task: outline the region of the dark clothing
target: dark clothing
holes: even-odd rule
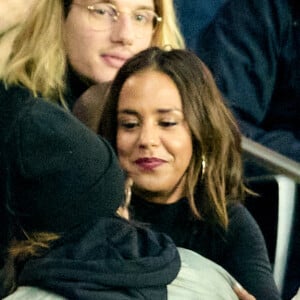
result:
[[[1,253],[0,278],[7,278],[0,283],[0,297],[6,294],[11,285],[13,277],[7,275],[7,269],[3,267],[7,256],[7,247],[12,235],[24,239],[23,229],[28,230],[55,232],[61,234],[71,231],[83,224],[89,223],[102,216],[114,216],[116,210],[124,200],[124,175],[120,167],[116,156],[109,144],[86,128],[81,122],[57,105],[48,103],[42,99],[33,97],[26,89],[19,87],[11,87],[7,91],[0,82],[0,218],[1,222],[0,231],[0,249]],[[76,214],[67,213],[75,210]]]
[[[36,286],[59,294],[69,299],[88,300],[100,299],[105,300],[119,300],[139,299],[160,300],[167,299],[167,291],[166,287],[176,276],[180,267],[179,255],[173,242],[165,235],[153,232],[145,228],[139,227],[119,218],[103,218],[87,231],[79,234],[53,248],[47,255],[42,258],[33,259],[26,263],[21,273],[18,284]]]
[[[197,48],[197,42],[202,32],[210,23],[213,20],[214,16],[221,7],[227,0],[178,0],[174,0],[174,5],[176,10],[176,14],[179,21],[180,26],[187,48],[195,51]]]
[[[33,97],[26,89],[18,87],[6,89],[0,84],[0,168],[1,172],[0,176],[2,201],[2,205],[6,207],[10,213],[12,218],[26,230],[47,231],[61,233],[87,222],[93,221],[100,216],[112,216],[123,201],[124,197],[124,176],[118,162],[117,158],[109,144],[88,129],[69,113],[56,105],[48,103],[42,99]],[[67,210],[76,208],[78,213],[73,217],[64,218]],[[1,230],[7,230],[7,226],[1,226]]]
[[[87,82],[83,81],[77,73],[73,70],[71,66],[68,66],[66,90],[64,97],[68,105],[68,107],[72,112],[74,107],[74,106],[77,101],[80,97],[90,86]]]
[[[199,47],[197,52],[214,73],[218,85],[238,120],[243,134],[260,143],[290,158],[300,162],[300,34],[300,2],[296,0],[230,0],[224,5],[206,31],[199,39]],[[294,230],[288,275],[285,281],[287,285],[284,292],[284,299],[290,299],[296,292],[300,284],[300,211],[299,194],[297,208],[295,212],[296,222]],[[247,165],[247,175],[255,175],[263,171],[252,165]]]
[[[19,87],[11,87],[7,90],[0,83],[0,152],[1,240],[2,259],[9,239],[7,232],[14,225],[18,233],[37,231],[55,232],[63,236],[45,257],[30,259],[22,269],[18,285],[30,285],[49,290],[71,299],[167,299],[167,286],[176,276],[180,267],[180,259],[175,245],[167,236],[134,226],[119,218],[114,217],[117,209],[124,200],[124,175],[119,165],[117,157],[109,144],[88,129],[69,112],[54,104],[48,103],[43,99],[33,97],[27,89]],[[70,93],[66,99],[69,104],[75,99],[76,92]]]
[[[228,101],[240,124],[243,133],[247,136],[291,158],[300,162],[300,120],[299,116],[300,106],[300,13],[299,4],[296,4],[293,13],[287,0],[229,0],[219,11],[214,20],[199,40],[200,48],[196,51],[213,72],[219,87]]]
[[[174,240],[176,246],[186,248],[192,250],[221,265],[247,289],[252,294],[258,299],[266,300],[269,299],[280,299],[279,295],[272,276],[270,264],[268,260],[266,247],[261,233],[256,223],[244,207],[238,204],[229,206],[229,217],[230,221],[227,233],[218,227],[196,219],[192,217],[187,199],[183,199],[173,204],[167,205],[150,203],[139,199],[133,198],[132,204],[133,218],[151,225],[154,230],[166,233]]]

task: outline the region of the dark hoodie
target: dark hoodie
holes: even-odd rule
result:
[[[55,246],[47,255],[41,258],[33,259],[26,263],[21,273],[18,284],[34,286],[49,290],[70,299],[92,300],[97,299],[145,299],[158,300],[167,299],[167,292],[166,285],[175,279],[180,267],[180,259],[176,248],[171,240],[166,236],[132,224],[125,220],[117,218],[102,218],[84,233],[77,234],[70,239],[60,241],[60,245]]]
[[[180,260],[175,246],[167,236],[154,233],[146,229],[138,228],[124,220],[115,217],[115,212],[124,200],[124,176],[113,149],[106,141],[92,132],[73,116],[64,110],[39,98],[34,98],[28,90],[20,87],[12,87],[7,89],[0,83],[0,234],[1,260],[6,263],[6,250],[11,234],[22,232],[51,232],[59,234],[61,238],[44,257],[29,260],[21,270],[17,285],[29,285],[46,289],[71,299],[167,299],[166,285],[176,277],[180,267]],[[5,269],[1,269],[0,274],[6,276]],[[0,292],[5,295],[7,290],[5,285],[5,290]]]

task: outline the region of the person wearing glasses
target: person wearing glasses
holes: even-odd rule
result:
[[[92,84],[111,81],[122,64],[136,53],[152,45],[162,46],[169,45],[175,48],[185,47],[181,34],[177,25],[173,4],[171,0],[123,0],[109,1],[63,0],[55,1],[41,0],[34,3],[29,14],[19,26],[18,33],[9,54],[9,58],[0,73],[0,79],[5,83],[6,88],[15,85],[19,85],[29,89],[34,96],[38,95],[60,104],[71,110],[78,97]]]

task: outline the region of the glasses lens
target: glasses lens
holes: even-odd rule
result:
[[[150,33],[152,33],[155,28],[157,24],[157,16],[154,11],[148,10],[138,10],[132,13],[132,20],[135,30],[137,38],[138,37],[142,37]]]
[[[97,3],[88,7],[89,11],[89,19],[90,25],[93,29],[98,30],[105,30],[110,28],[112,24],[112,22],[116,20],[117,18],[117,13],[115,9],[112,5],[105,3]]]
[[[124,12],[118,12],[116,8],[112,5],[107,3],[97,3],[87,7],[89,12],[89,21],[91,28],[101,31],[106,30],[112,27],[115,22],[117,22],[120,14],[128,14]],[[129,14],[131,17],[131,21],[136,38],[141,38],[150,34],[156,29],[157,25],[161,20],[154,11],[145,9],[143,10],[137,10],[130,13]]]

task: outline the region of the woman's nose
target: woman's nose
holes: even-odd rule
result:
[[[151,147],[159,145],[160,138],[159,135],[158,129],[154,126],[145,125],[141,127],[141,129],[139,137],[139,146],[142,147]]]

